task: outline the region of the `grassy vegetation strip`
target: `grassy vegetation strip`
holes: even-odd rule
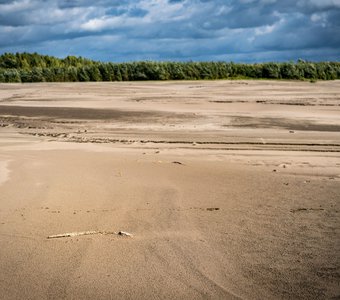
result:
[[[13,82],[76,82],[99,81],[126,81],[149,80],[170,80],[237,79],[247,78],[254,79],[282,79],[309,80],[313,82],[317,80],[329,80],[340,79],[340,62],[309,62],[302,60],[296,62],[284,62],[280,63],[274,62],[250,64],[227,62],[162,62],[144,61],[123,63],[101,62],[89,60],[81,57],[69,56],[63,59],[31,53],[6,53],[0,56],[0,82],[8,83]]]

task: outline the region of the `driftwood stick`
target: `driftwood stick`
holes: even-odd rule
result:
[[[118,232],[108,231],[84,231],[80,232],[75,232],[65,233],[61,234],[51,235],[46,238],[51,239],[68,237],[73,237],[85,235],[89,235],[100,234],[107,235],[111,234],[123,236],[132,237],[132,234],[128,233],[129,232],[120,231],[117,233]]]
[[[68,237],[72,237],[84,235],[89,235],[98,234],[101,232],[97,231],[84,231],[82,232],[77,232],[65,233],[61,234],[51,235],[47,237],[48,239],[59,238]]]

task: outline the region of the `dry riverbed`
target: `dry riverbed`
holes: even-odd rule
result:
[[[340,259],[340,81],[317,82],[269,81],[187,81],[181,82],[69,83],[0,84],[0,294],[2,299],[301,299],[323,299],[340,297]]]

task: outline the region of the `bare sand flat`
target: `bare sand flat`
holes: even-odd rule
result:
[[[2,299],[331,299],[340,297],[340,81],[317,82],[265,81],[187,81],[169,82],[0,84],[0,294]],[[102,232],[97,234],[47,239],[51,235],[86,231]],[[119,230],[131,233],[132,237],[118,235]]]

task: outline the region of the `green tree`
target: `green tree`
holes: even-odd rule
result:
[[[21,82],[21,79],[20,74],[17,69],[8,69],[3,72],[4,82],[11,83],[16,83]]]

